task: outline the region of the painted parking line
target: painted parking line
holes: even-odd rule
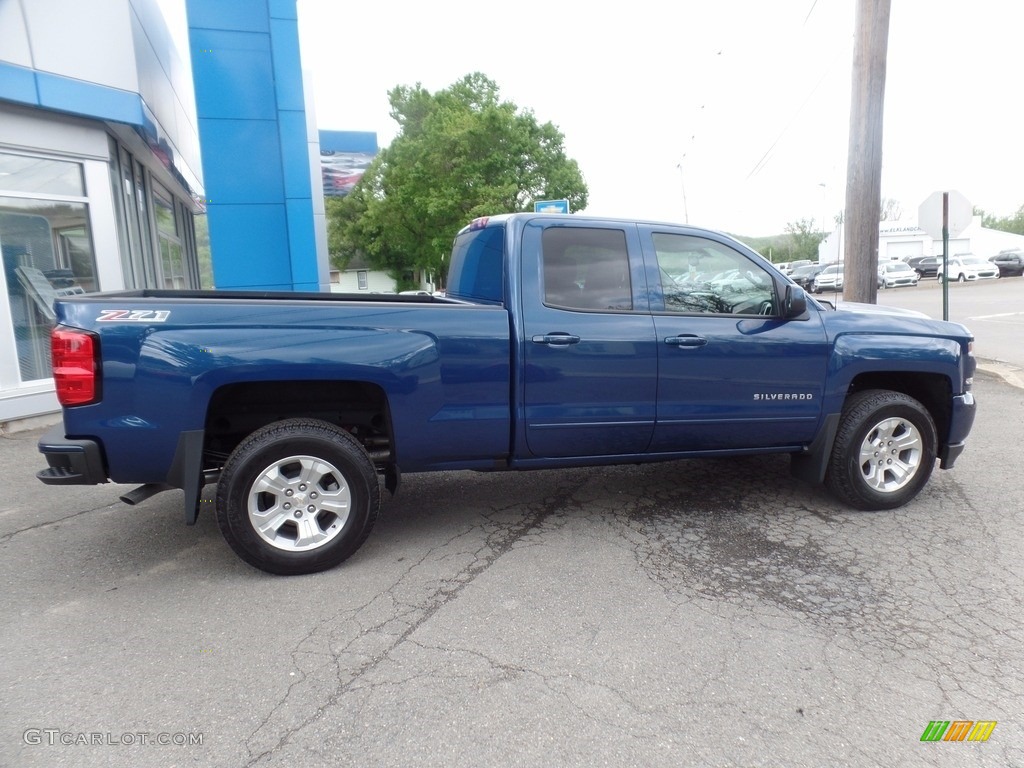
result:
[[[968,317],[968,321],[978,321],[1001,322],[1011,324],[1016,324],[1016,320],[1008,320],[1005,318],[1016,318],[1019,320],[1024,320],[1024,312],[1011,312],[988,315]]]

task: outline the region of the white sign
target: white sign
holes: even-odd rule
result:
[[[940,191],[932,193],[920,206],[918,214],[919,220],[919,227],[936,240],[941,240],[943,235],[943,195],[948,193],[948,210],[947,219],[948,237],[953,238],[961,234],[970,224],[973,218],[973,206],[963,195],[956,191],[950,191],[946,193]]]

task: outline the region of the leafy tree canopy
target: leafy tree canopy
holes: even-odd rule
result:
[[[814,219],[802,219],[787,224],[785,230],[790,238],[790,248],[791,260],[808,259],[816,262],[818,258],[818,247],[823,239],[823,234],[820,229],[816,229]]]
[[[974,214],[982,216],[982,227],[1024,235],[1024,204],[1015,213],[1009,216],[1000,217],[986,212],[980,208],[975,207]]]
[[[568,199],[571,211],[586,208],[588,191],[576,161],[565,156],[562,133],[551,123],[540,124],[532,112],[500,99],[498,85],[480,73],[471,73],[444,90],[432,94],[420,86],[398,86],[389,92],[391,115],[401,129],[390,145],[381,151],[348,197],[328,200],[329,248],[335,265],[342,267],[360,251],[374,267],[386,270],[396,277],[413,270],[425,270],[441,278],[445,271],[443,263],[456,233],[474,217],[531,210],[536,199]]]

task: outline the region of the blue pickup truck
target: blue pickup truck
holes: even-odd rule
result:
[[[859,509],[890,509],[910,501],[928,480],[936,461],[949,469],[962,451],[974,419],[972,335],[961,325],[862,304],[834,309],[813,299],[756,253],[726,235],[689,226],[551,214],[508,214],[475,220],[454,238],[445,297],[145,290],[58,299],[51,341],[56,389],[64,409],[63,424],[39,440],[49,466],[37,475],[47,484],[141,483],[122,498],[132,504],[167,488],[184,489],[185,522],[195,523],[203,485],[216,483],[216,516],[228,544],[249,564],[279,574],[310,573],[338,565],[365,541],[378,514],[382,486],[395,493],[402,474],[442,470],[522,470],[762,453],[790,453],[796,476],[825,484],[843,502]]]

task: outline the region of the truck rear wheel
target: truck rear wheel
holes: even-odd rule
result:
[[[243,560],[262,570],[275,574],[290,575],[312,573],[334,567],[352,555],[366,540],[376,520],[381,500],[375,467],[360,444],[346,431],[329,423],[312,419],[290,419],[268,425],[243,439],[225,463],[217,489],[217,520],[226,541]]]
[[[930,476],[936,459],[937,435],[933,419],[927,410],[919,401],[902,393],[883,390],[868,390],[853,395],[847,400],[835,440],[825,479],[826,486],[841,500],[858,509],[877,510],[896,508],[910,501],[922,488]]]

